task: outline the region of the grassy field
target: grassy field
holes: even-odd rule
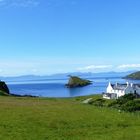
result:
[[[89,97],[83,97],[67,99],[50,99],[44,98],[14,97],[2,97],[1,95],[0,100],[0,140],[140,140],[140,114],[128,113],[119,113],[117,110],[113,109],[96,107],[92,105],[86,105],[81,103],[81,99],[82,100]],[[92,96],[97,99],[97,96]]]

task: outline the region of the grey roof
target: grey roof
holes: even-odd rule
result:
[[[127,84],[113,84],[112,86],[114,90],[125,90],[127,86]]]
[[[116,83],[118,84],[114,84],[110,85],[112,86],[114,90],[125,90],[127,86],[127,84],[122,84]],[[135,89],[136,87],[140,87],[140,84],[133,84],[133,88]]]
[[[140,88],[140,84],[134,84],[135,88],[136,86]]]

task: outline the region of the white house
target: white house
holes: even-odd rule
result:
[[[133,94],[139,94],[140,96],[140,85],[136,84],[132,84],[131,82],[131,84],[127,82],[126,84],[117,84],[119,83],[114,84],[114,85],[109,82],[107,89],[105,94],[103,94],[103,98],[108,99],[118,99],[120,97],[125,95],[126,94],[132,93]]]

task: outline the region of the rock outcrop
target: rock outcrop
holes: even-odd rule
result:
[[[70,76],[68,83],[68,84],[65,85],[69,88],[82,87],[92,84],[92,82],[88,80],[82,79],[76,76]]]
[[[6,83],[2,81],[0,81],[0,93],[1,91],[4,95],[4,92],[6,94],[10,94],[9,88],[8,87]]]

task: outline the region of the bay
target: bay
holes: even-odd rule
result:
[[[93,84],[83,87],[74,88],[70,89],[66,87],[65,86],[65,85],[68,81],[68,79],[53,79],[35,80],[31,80],[17,81],[13,81],[7,82],[9,88],[11,93],[18,95],[29,95],[43,97],[72,97],[89,95],[96,94],[101,94],[106,91],[107,86],[109,82],[113,83],[114,85],[117,81],[117,83],[124,83],[128,82],[133,83],[140,83],[140,81],[138,80],[127,80],[120,78],[116,78],[112,77],[106,78],[99,77],[97,78],[87,78],[93,82]]]

